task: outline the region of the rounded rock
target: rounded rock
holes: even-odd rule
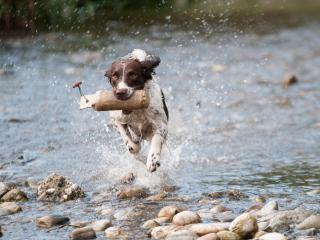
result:
[[[153,228],[151,232],[151,236],[155,239],[162,239],[166,238],[166,236],[170,233],[168,232],[174,231],[179,229],[180,228],[174,225],[169,225],[167,226],[160,226]]]
[[[171,219],[175,216],[173,215],[175,215],[181,211],[182,210],[175,206],[165,206],[167,207],[163,207],[160,211],[159,210],[158,217],[167,217]]]
[[[220,240],[241,240],[241,237],[237,234],[233,232],[229,231],[221,231],[217,233],[218,236]]]
[[[201,218],[200,218],[199,214],[196,213],[191,211],[183,211],[177,214],[173,217],[173,224],[180,226],[189,225],[187,224],[197,223],[201,222]]]
[[[220,240],[217,234],[215,233],[211,233],[204,235],[201,237],[196,240]]]
[[[249,238],[253,236],[258,231],[258,227],[256,218],[247,213],[244,213],[233,220],[229,228],[229,230],[237,234],[243,238]]]
[[[287,240],[287,238],[283,235],[279,233],[268,233],[263,235],[258,239],[261,240]]]
[[[36,225],[41,228],[50,228],[54,226],[61,225],[63,225],[69,222],[69,218],[67,217],[62,216],[58,215],[47,215],[36,219]]]
[[[310,216],[304,220],[299,224],[297,225],[297,229],[302,230],[313,228],[320,229],[320,215],[312,215]]]
[[[214,223],[202,223],[198,224],[193,224],[189,226],[185,226],[194,233],[200,236],[202,236],[211,233],[217,233],[217,232],[225,230],[225,228]]]
[[[105,234],[108,239],[126,240],[129,238],[127,236],[124,232],[124,231],[117,227],[110,227],[105,230]]]
[[[0,216],[10,215],[18,212],[22,211],[22,208],[14,202],[5,202],[0,204]]]
[[[165,239],[168,240],[195,240],[199,237],[191,231],[189,230],[177,230],[179,231],[174,231],[169,233]]]
[[[219,213],[229,211],[231,210],[229,209],[228,208],[221,205],[217,205],[213,207],[210,211],[210,212],[216,214],[214,213]]]
[[[152,220],[149,220],[143,223],[142,228],[147,229],[151,229],[156,227],[161,225],[156,221],[154,219],[150,219]]]
[[[1,200],[5,202],[10,202],[23,201],[27,201],[28,199],[26,194],[22,191],[18,189],[12,189],[6,193],[2,196]]]
[[[139,198],[143,198],[147,196],[147,194],[144,188],[140,187],[128,187],[122,190],[119,190],[116,194],[119,199],[126,199]]]
[[[94,239],[96,238],[96,234],[94,230],[90,227],[82,227],[84,228],[80,228],[73,231],[69,234],[69,238],[72,240],[81,240]]]
[[[103,231],[112,225],[112,223],[110,219],[102,219],[104,220],[99,220],[91,223],[89,226],[90,227],[95,231],[97,232],[98,231]]]

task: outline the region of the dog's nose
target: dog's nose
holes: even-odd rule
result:
[[[116,96],[122,98],[120,97],[125,97],[127,95],[128,91],[127,89],[123,88],[121,89],[117,89],[115,93],[116,93]]]

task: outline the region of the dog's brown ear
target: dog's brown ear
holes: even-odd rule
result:
[[[151,75],[155,73],[155,71],[154,73],[156,67],[159,66],[160,62],[161,62],[160,57],[153,55],[149,55],[146,59],[146,60],[141,62],[142,65],[144,69],[144,74],[146,77],[146,79],[151,79],[152,77]]]
[[[110,79],[111,77],[111,69],[109,69],[105,72],[104,76]]]

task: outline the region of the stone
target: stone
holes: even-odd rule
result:
[[[96,238],[96,234],[94,230],[90,227],[85,227],[81,228],[74,230],[69,234],[69,238],[72,240],[81,240],[94,239]]]
[[[234,220],[234,219],[238,216],[231,211],[228,211],[224,212],[218,213],[215,215],[217,219],[221,222],[230,222]]]
[[[179,231],[174,231],[169,233],[165,239],[168,240],[195,240],[199,237],[191,231],[189,230],[177,230]]]
[[[163,191],[160,192],[154,195],[150,196],[147,198],[146,199],[146,200],[151,201],[158,201],[162,200],[167,197],[167,193]]]
[[[194,224],[185,226],[189,229],[189,230],[198,235],[201,236],[211,233],[216,233],[220,231],[226,230],[227,229],[214,223],[200,223],[198,224]]]
[[[312,215],[302,221],[301,223],[297,225],[297,229],[302,230],[313,228],[320,229],[320,215]]]
[[[278,203],[277,201],[271,201],[269,202],[263,206],[259,212],[258,211],[258,216],[265,216],[275,212],[279,210]]]
[[[123,189],[118,191],[116,194],[118,199],[126,199],[139,198],[143,198],[147,196],[146,190],[144,188],[135,186],[136,187],[127,187]]]
[[[43,201],[59,202],[63,202],[71,200],[73,200],[84,197],[85,195],[81,188],[77,185],[73,183],[68,179],[55,173],[52,173],[48,178],[41,182],[40,183],[37,190],[38,200]]]
[[[26,194],[22,191],[18,189],[12,189],[6,193],[2,196],[1,201],[6,202],[12,202],[23,201],[27,201],[28,199]]]
[[[91,227],[95,232],[99,231],[103,231],[112,225],[112,221],[109,219],[101,219],[103,220],[98,220],[88,225],[88,227]]]
[[[41,228],[50,228],[54,226],[68,224],[70,219],[67,217],[59,215],[48,215],[36,219],[36,225]]]
[[[209,197],[213,199],[218,199],[223,197],[224,193],[222,192],[212,192],[208,194],[208,198]]]
[[[245,198],[247,198],[247,196],[243,193],[238,190],[234,189],[231,189],[233,190],[229,190],[227,193],[227,197],[228,195],[229,200],[241,200]]]
[[[266,198],[263,196],[256,196],[255,198],[254,196],[254,200],[253,198],[254,202],[259,203],[265,203],[266,202]]]
[[[105,230],[105,236],[109,239],[126,240],[128,239],[127,235],[125,234],[123,230],[117,227],[110,227]]]
[[[212,67],[212,71],[215,72],[219,73],[225,71],[227,69],[227,65],[221,64],[214,64]]]
[[[149,220],[143,223],[142,228],[147,229],[151,229],[156,227],[161,225],[156,221],[154,219],[150,219],[152,220]]]
[[[211,233],[204,235],[201,237],[196,240],[220,240],[217,234],[215,233]]]
[[[258,227],[256,218],[247,213],[243,213],[245,214],[242,214],[233,220],[229,228],[229,230],[239,235],[240,237],[245,238],[249,238],[253,237],[256,232],[258,231]]]
[[[2,227],[0,225],[0,237],[4,236],[3,235],[2,231]]]
[[[0,182],[0,198],[6,193],[10,190],[10,188],[6,183]]]
[[[311,215],[310,213],[306,211],[294,210],[290,210],[286,211],[281,211],[271,215],[271,219],[269,220],[269,224],[267,229],[268,231],[277,232],[282,232],[286,231],[290,229],[290,225],[299,223]]]
[[[217,234],[219,238],[219,240],[241,240],[241,237],[235,233],[230,231],[221,231],[217,233]]]
[[[88,224],[89,223],[77,220],[71,220],[69,224],[69,226],[72,226],[78,228],[82,228],[87,226]]]
[[[135,181],[136,177],[134,174],[135,173],[130,172],[132,173],[129,173],[121,178],[120,181],[121,184],[131,184]]]
[[[256,232],[256,234],[254,235],[254,239],[258,239],[262,236],[266,234],[266,232],[264,231],[260,231]]]
[[[183,211],[177,214],[173,217],[173,224],[180,226],[182,226],[194,223],[199,223],[201,220],[199,214],[196,213],[191,211]]]
[[[221,205],[217,205],[213,207],[210,211],[210,212],[215,214],[218,213],[224,212],[226,211],[230,211],[230,209]]]
[[[283,235],[279,233],[268,233],[263,235],[258,239],[261,240],[287,240],[287,238]]]
[[[177,230],[180,230],[178,229],[182,227],[180,227],[174,225],[170,225],[166,226],[160,226],[153,228],[151,232],[151,236],[155,239],[162,239],[166,238],[169,233],[169,232]]]
[[[157,222],[161,225],[161,224],[170,222],[172,219],[167,217],[159,217],[154,219],[153,220]]]
[[[283,86],[287,88],[288,87],[294,84],[297,84],[298,83],[298,79],[295,75],[291,74],[286,74],[288,75],[285,75],[282,82]]]
[[[22,209],[19,205],[14,202],[5,202],[0,204],[0,216],[4,216],[9,215],[22,211]]]
[[[175,215],[181,211],[181,209],[175,206],[165,206],[167,207],[163,207],[160,211],[159,210],[158,217],[167,217],[171,219],[175,216],[173,215]]]

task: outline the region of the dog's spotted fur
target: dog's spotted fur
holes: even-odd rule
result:
[[[120,99],[126,99],[130,98],[135,90],[140,89],[144,89],[150,98],[150,103],[149,108],[130,111],[112,111],[111,116],[117,129],[122,137],[127,148],[130,153],[135,154],[140,151],[142,141],[146,140],[151,142],[151,147],[148,154],[147,161],[147,169],[151,172],[155,171],[160,165],[160,159],[162,147],[166,140],[168,130],[167,125],[169,116],[163,92],[157,82],[152,76],[154,72],[154,68],[158,66],[160,62],[160,58],[152,55],[148,55],[145,51],[136,48],[134,51],[123,58],[113,63],[111,67],[106,73],[112,86],[115,96]]]

